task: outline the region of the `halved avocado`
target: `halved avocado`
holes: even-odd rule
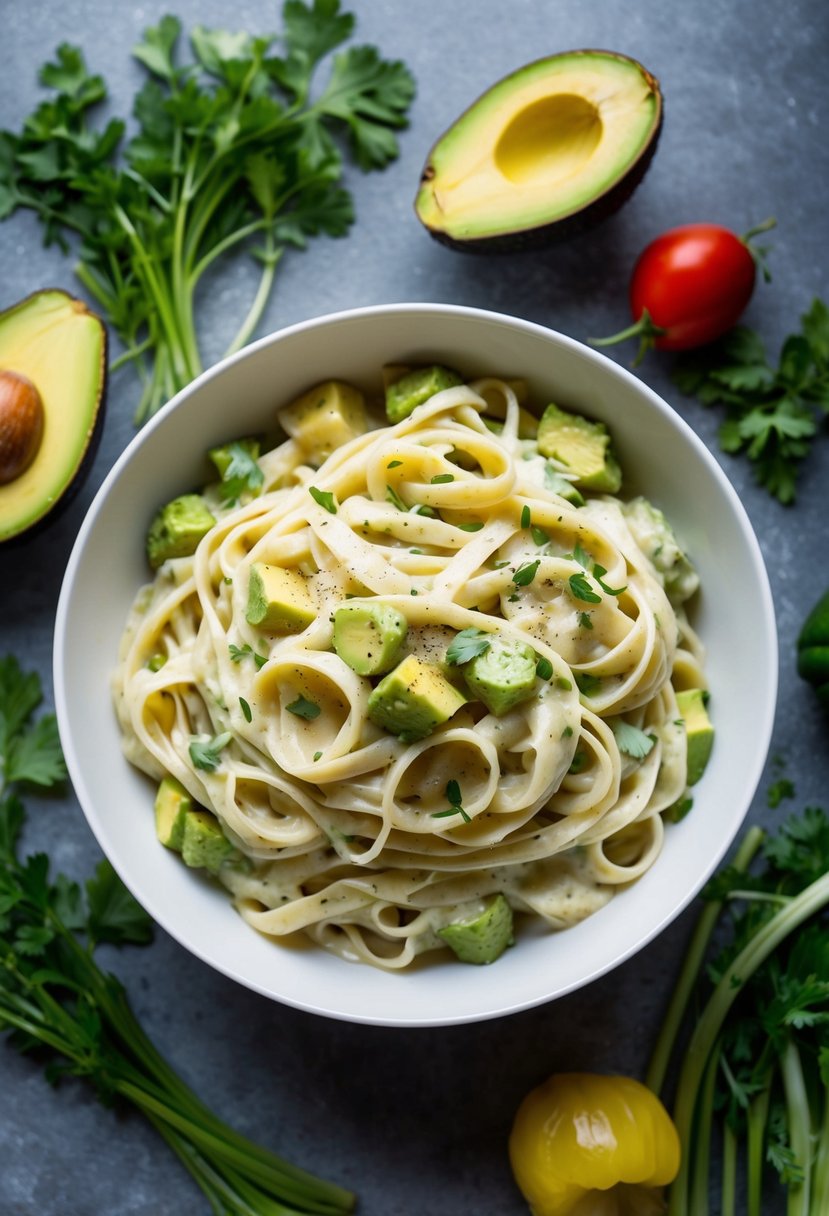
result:
[[[434,238],[459,249],[489,252],[536,245],[569,236],[614,212],[630,195],[643,176],[655,150],[662,122],[663,107],[659,82],[638,62],[621,54],[599,50],[578,50],[559,54],[528,64],[495,84],[458,119],[430,150],[414,207],[419,218]]]
[[[10,541],[42,523],[77,490],[90,465],[102,427],[106,381],[106,330],[102,321],[80,300],[56,288],[35,293],[0,314],[0,466],[5,470],[0,487],[0,542]],[[31,435],[31,426],[42,426],[40,438]]]

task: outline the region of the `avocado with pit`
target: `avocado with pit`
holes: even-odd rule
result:
[[[80,300],[60,290],[39,291],[0,313],[0,543],[23,537],[55,517],[71,500],[89,470],[102,432],[107,378],[107,338],[105,326]]]
[[[335,610],[333,624],[333,645],[336,652],[358,675],[371,676],[387,672],[396,664],[408,627],[407,619],[397,609],[382,603],[371,602],[363,604],[351,603]]]
[[[312,465],[319,466],[336,449],[367,430],[368,425],[364,396],[356,387],[340,380],[330,380],[317,385],[278,411],[279,422],[288,435],[296,441]]]
[[[192,799],[183,785],[171,775],[166,775],[160,783],[156,795],[154,806],[156,834],[160,842],[166,847],[180,853],[183,846],[186,814],[194,809]]]
[[[514,944],[512,907],[500,892],[485,907],[480,913],[469,919],[451,923],[438,930],[438,934],[454,952],[460,961],[481,966],[496,961],[508,946]]]
[[[543,456],[554,459],[566,466],[568,472],[574,474],[578,488],[614,494],[620,490],[622,479],[621,469],[612,449],[610,436],[604,424],[564,410],[551,403],[545,409],[540,420],[537,441],[538,450]]]
[[[188,867],[206,869],[213,874],[217,873],[224,862],[237,855],[237,851],[225,836],[216,818],[210,812],[200,809],[190,809],[185,812],[181,845],[182,858]]]
[[[457,386],[463,382],[459,374],[453,370],[441,365],[432,365],[426,367],[416,368],[406,373],[400,378],[388,384],[385,391],[385,407],[388,420],[393,424],[400,422],[437,393],[446,389]]]
[[[445,676],[439,666],[409,654],[373,689],[368,701],[368,717],[378,726],[406,742],[417,741],[429,735],[436,727],[449,720],[466,702],[466,698]]]
[[[214,525],[216,521],[202,497],[197,494],[186,494],[173,499],[161,508],[152,521],[146,537],[146,549],[150,567],[156,569],[169,559],[193,555],[201,540]]]
[[[317,610],[308,590],[305,577],[297,570],[256,562],[250,567],[246,620],[266,632],[288,634],[302,631],[316,618]]]
[[[706,690],[695,688],[677,692],[677,704],[685,725],[687,740],[687,785],[692,786],[700,780],[707,765],[712,751],[715,732],[707,711],[708,694]]]
[[[577,234],[615,211],[632,193],[644,175],[655,150],[662,124],[662,97],[658,81],[640,63],[624,55],[600,50],[575,50],[540,59],[504,77],[472,104],[438,140],[428,155],[414,205],[417,216],[435,240],[464,251],[497,252],[536,246]]]
[[[534,693],[536,684],[536,669],[538,658],[535,652],[528,644],[515,639],[504,638],[494,634],[487,649],[462,666],[462,674],[472,697],[483,702],[489,711],[497,717],[501,717]]]

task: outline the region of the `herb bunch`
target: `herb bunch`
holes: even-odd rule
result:
[[[27,784],[50,788],[66,776],[53,714],[32,718],[42,696],[37,675],[23,673],[14,657],[0,658],[0,1026],[22,1052],[35,1052],[44,1060],[47,1079],[54,1084],[66,1076],[87,1078],[105,1105],[124,1100],[141,1110],[172,1149],[208,1199],[215,1216],[341,1216],[353,1209],[354,1196],[293,1166],[232,1130],[195,1096],[159,1054],[135,1018],[121,982],[99,968],[93,955],[98,944],[146,944],[153,937],[151,920],[104,860],[83,886],[60,874],[51,879],[47,855],[39,853],[20,860],[17,847],[25,816],[20,792]]]
[[[731,865],[721,870],[703,891],[708,904],[698,923],[647,1073],[647,1083],[659,1094],[675,1054],[681,1060],[673,1113],[682,1144],[682,1164],[670,1195],[669,1216],[706,1216],[709,1210],[710,1148],[718,1117],[722,1136],[721,1216],[735,1214],[738,1178],[744,1178],[747,1216],[759,1216],[770,1209],[775,1176],[787,1193],[787,1216],[821,1216],[829,1210],[829,815],[812,807],[789,817],[776,834],[767,838],[757,827],[748,831]],[[689,1014],[692,1030],[679,1056],[680,1030]],[[715,930],[726,938],[715,951],[710,944]]]
[[[180,21],[169,15],[147,30],[133,53],[148,75],[132,106],[137,129],[119,155],[127,124],[117,117],[96,128],[90,113],[108,97],[104,78],[89,71],[80,48],[63,43],[40,71],[40,83],[55,92],[26,119],[21,132],[0,131],[0,220],[22,207],[34,211],[43,225],[45,243],[78,248],[77,275],[127,346],[117,363],[134,360],[144,383],[135,421],[142,421],[202,370],[195,321],[196,293],[207,272],[228,254],[246,248],[262,266],[258,290],[226,353],[240,349],[253,334],[270,296],[277,266],[287,247],[303,248],[315,235],[344,236],[353,220],[352,198],[341,183],[344,166],[340,135],[361,170],[382,169],[399,153],[395,130],[404,127],[415,84],[403,62],[383,60],[372,46],[352,46],[334,56],[325,84],[311,92],[319,64],[352,36],[355,20],[336,0],[286,0],[281,35],[256,36],[195,26],[190,35],[191,62],[180,62]]]
[[[829,310],[824,302],[816,298],[801,319],[801,331],[788,336],[783,344],[776,367],[769,362],[762,339],[754,330],[738,326],[719,342],[681,362],[674,374],[674,381],[685,394],[697,396],[703,404],[724,406],[727,414],[718,434],[723,451],[733,454],[744,452],[753,465],[757,481],[784,505],[795,501],[798,470],[819,430],[823,413],[829,411]]]

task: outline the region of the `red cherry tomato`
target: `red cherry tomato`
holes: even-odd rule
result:
[[[654,347],[666,350],[686,350],[713,341],[735,325],[750,300],[755,285],[756,267],[754,258],[746,242],[724,227],[710,224],[694,224],[675,228],[663,234],[646,247],[635,265],[630,286],[630,306],[633,317],[638,322],[646,311],[653,325],[662,332],[653,335]]]
[[[637,335],[641,340],[637,363],[651,346],[668,351],[686,350],[704,345],[720,337],[736,324],[751,298],[755,284],[757,265],[761,252],[751,249],[750,237],[773,226],[774,220],[767,220],[742,238],[721,225],[699,223],[681,226],[665,232],[646,247],[635,264],[630,283],[629,298],[634,324],[613,337],[595,341],[595,345],[608,345]]]

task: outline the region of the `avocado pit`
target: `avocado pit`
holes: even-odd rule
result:
[[[44,410],[41,394],[29,378],[10,370],[0,369],[0,484],[8,484],[20,476],[34,460],[42,441],[44,426]]]

